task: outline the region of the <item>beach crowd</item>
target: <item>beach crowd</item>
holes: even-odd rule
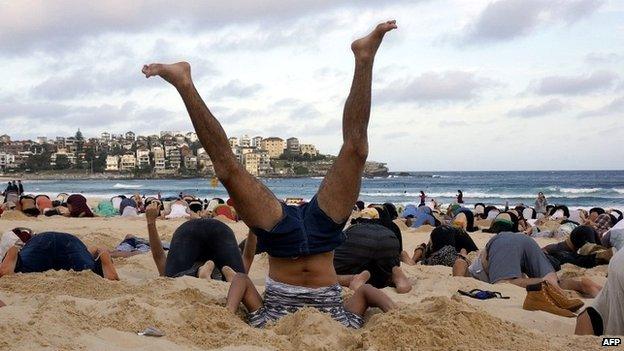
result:
[[[146,77],[159,76],[176,88],[185,104],[200,140],[212,160],[217,176],[228,192],[229,199],[201,199],[185,194],[174,197],[120,195],[100,202],[92,208],[82,194],[60,194],[53,199],[46,195],[27,195],[19,185],[11,183],[5,192],[2,214],[20,211],[24,216],[109,217],[128,217],[145,219],[149,238],[128,235],[116,248],[89,247],[72,234],[53,231],[35,233],[27,228],[16,228],[2,235],[0,246],[0,280],[15,273],[42,272],[48,270],[90,270],[107,279],[119,280],[113,259],[150,252],[160,276],[173,277],[190,276],[202,279],[218,279],[231,283],[226,298],[226,308],[234,314],[244,305],[248,324],[262,327],[304,307],[312,307],[327,314],[346,327],[361,328],[368,308],[378,308],[385,313],[398,306],[381,288],[391,287],[399,293],[409,293],[413,285],[402,270],[401,265],[438,265],[451,267],[453,276],[474,278],[490,284],[510,283],[527,289],[523,308],[577,318],[576,334],[624,335],[624,223],[620,210],[595,207],[588,210],[571,209],[562,204],[551,205],[540,192],[535,203],[499,206],[481,203],[469,205],[460,190],[454,203],[440,204],[422,192],[416,204],[366,204],[359,200],[362,173],[368,152],[367,129],[370,110],[373,59],[386,33],[398,27],[393,20],[379,24],[367,37],[356,40],[351,47],[355,57],[355,74],[343,116],[343,144],[339,154],[320,186],[317,194],[310,199],[279,199],[236,160],[222,127],[203,102],[193,84],[189,63],[145,65],[142,70]],[[567,278],[557,273],[565,263],[587,268],[609,264],[607,283],[603,287],[587,277]],[[247,274],[257,254],[267,254],[269,264],[264,293],[260,294]],[[402,232],[430,225],[429,240],[410,252],[403,249]],[[175,231],[170,242],[161,242],[156,221],[187,218]],[[227,223],[242,220],[249,229],[248,237],[239,244]],[[504,298],[495,291],[473,290],[460,293],[475,299]],[[492,234],[488,242],[480,251],[470,235],[478,230]],[[593,300],[585,309],[583,300],[569,296],[564,290],[572,290]],[[535,237],[557,238],[560,242],[543,247],[536,243]],[[354,293],[343,300],[342,287],[348,287]]]
[[[574,290],[586,297],[602,296],[578,316],[577,333],[605,333],[603,317],[621,315],[622,305],[611,299],[624,293],[615,283],[611,289],[620,289],[620,293],[600,294],[603,288],[588,278],[562,279],[556,275],[565,263],[587,268],[610,264],[622,264],[619,251],[624,243],[624,228],[621,210],[596,207],[589,209],[570,209],[564,205],[550,204],[541,192],[532,205],[497,206],[480,203],[465,205],[461,191],[453,203],[441,204],[422,193],[414,204],[366,204],[362,201],[355,201],[348,223],[342,230],[344,241],[333,250],[333,264],[339,284],[320,295],[334,301],[341,286],[367,290],[362,306],[376,305],[387,311],[395,305],[379,289],[392,286],[399,293],[408,293],[413,287],[400,265],[440,265],[452,267],[453,275],[471,277],[493,284],[506,282],[526,288],[527,295],[523,308],[530,310],[540,310],[571,318],[584,305],[581,300],[567,298],[562,290]],[[147,221],[149,238],[129,235],[114,248],[88,247],[72,234],[53,232],[33,233],[29,228],[16,228],[4,234],[0,240],[1,274],[39,272],[51,269],[91,270],[107,279],[118,279],[112,259],[151,252],[160,275],[171,277],[190,276],[206,279],[220,279],[234,282],[229,308],[235,313],[251,282],[244,275],[249,271],[255,255],[267,251],[266,247],[259,247],[253,229],[240,245],[227,224],[240,220],[233,199],[202,199],[182,193],[175,197],[147,196],[138,193],[101,200],[91,208],[83,195],[61,193],[52,199],[47,195],[24,194],[22,182],[11,182],[4,193],[0,212],[21,212],[24,216],[111,217],[128,217]],[[431,229],[430,240],[408,253],[402,246],[402,232],[424,226]],[[171,243],[162,243],[155,226],[156,220],[188,218],[175,232]],[[258,318],[251,312],[248,320],[252,325],[261,326],[271,319],[298,308],[296,301],[279,301],[275,307],[281,312]],[[363,323],[361,306],[356,314],[345,313],[335,317],[348,326],[359,327]],[[485,248],[480,251],[470,235],[477,230],[493,234]],[[300,197],[282,200],[283,205],[296,210],[309,204]],[[278,297],[288,291],[298,297],[305,292],[272,282]],[[497,298],[496,292],[476,290],[462,293],[475,298]],[[560,242],[539,248],[534,237],[557,238]],[[53,252],[52,246],[65,242],[66,252]],[[262,299],[257,298],[251,309],[260,309]],[[615,280],[619,274],[613,273],[608,277]],[[49,261],[52,256],[59,258],[56,262]]]

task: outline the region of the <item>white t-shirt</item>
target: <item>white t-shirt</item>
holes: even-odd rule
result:
[[[23,243],[19,237],[12,231],[8,231],[4,233],[3,233],[1,238],[0,239],[0,261],[2,260],[10,248],[16,245],[20,246],[24,244]]]
[[[624,335],[624,250],[619,250],[611,259],[609,265],[607,282],[599,294],[590,305],[601,315],[604,329],[604,335]]]

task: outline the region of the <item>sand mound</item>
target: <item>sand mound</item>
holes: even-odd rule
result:
[[[334,320],[327,314],[321,313],[317,310],[310,308],[305,308],[293,314],[285,317],[278,321],[272,329],[277,335],[283,335],[289,338],[292,349],[302,350],[352,350],[361,348],[361,337],[352,331],[346,328]]]
[[[37,219],[33,217],[29,217],[20,211],[12,210],[8,210],[3,213],[0,217],[1,219],[6,220],[37,220]]]
[[[564,264],[558,274],[560,278],[577,278],[585,276],[597,276],[606,277],[608,270],[608,265],[602,265],[589,269],[584,268],[580,267],[570,264]]]
[[[407,350],[452,350],[463,349],[496,350],[544,349],[561,350],[598,349],[601,339],[594,337],[573,337],[574,319],[561,317],[543,312],[524,311],[521,307],[526,293],[524,289],[506,284],[494,286],[469,278],[452,278],[450,267],[418,266],[402,266],[415,287],[410,293],[399,295],[391,288],[383,289],[400,307],[387,315],[373,309],[367,315],[367,323],[362,330],[346,329],[326,315],[312,309],[304,309],[262,330],[248,326],[242,313],[233,316],[224,308],[228,287],[227,283],[187,277],[173,279],[159,277],[150,254],[114,259],[122,282],[107,281],[90,272],[49,272],[32,274],[18,274],[0,278],[0,297],[8,306],[0,308],[0,350],[197,350],[212,349],[235,350]],[[74,234],[89,244],[115,247],[128,233],[148,238],[144,221],[123,219],[49,217],[40,220],[9,212],[9,216],[17,216],[20,220],[0,220],[0,233],[17,226],[27,226],[38,232],[56,230]],[[511,298],[507,300],[481,300],[451,298],[458,288],[465,290],[479,288],[498,291]],[[264,254],[256,256],[250,275],[259,290],[263,290],[268,267],[268,257]],[[403,247],[410,253],[419,243],[427,241],[431,227],[403,232]],[[575,276],[585,273],[600,282],[605,280],[606,266],[586,270],[566,265],[562,273]],[[162,239],[168,241],[182,221],[158,221],[158,229]],[[135,333],[150,326],[160,328],[166,335],[161,338],[142,337]],[[228,223],[240,242],[249,229],[241,222]],[[481,248],[492,235],[479,233],[471,233]],[[538,238],[540,245],[551,243],[556,239]],[[347,298],[353,293],[345,288],[344,294]]]
[[[380,350],[399,349],[424,349],[447,350],[453,349],[508,350],[555,350],[564,349],[550,343],[550,339],[545,336],[534,333],[509,322],[503,321],[464,303],[461,298],[431,297],[423,300],[420,304],[408,306],[385,314],[377,314],[371,318],[363,335],[365,348],[373,347]]]

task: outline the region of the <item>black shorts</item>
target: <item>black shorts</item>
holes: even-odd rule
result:
[[[394,233],[389,229],[380,224],[366,223],[358,223],[348,228],[345,232],[347,237],[345,242],[334,251],[334,264],[337,274],[357,274],[367,269],[371,274],[370,284],[378,288],[382,288],[388,286],[390,282],[393,268],[400,265],[400,257],[401,249],[399,241]]]

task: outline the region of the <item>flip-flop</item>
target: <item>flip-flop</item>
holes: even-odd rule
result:
[[[494,298],[504,299],[508,299],[511,298],[507,296],[503,296],[500,292],[481,290],[482,289],[474,289],[468,292],[460,290],[458,290],[458,293],[462,294],[462,295],[481,300],[484,300]]]

